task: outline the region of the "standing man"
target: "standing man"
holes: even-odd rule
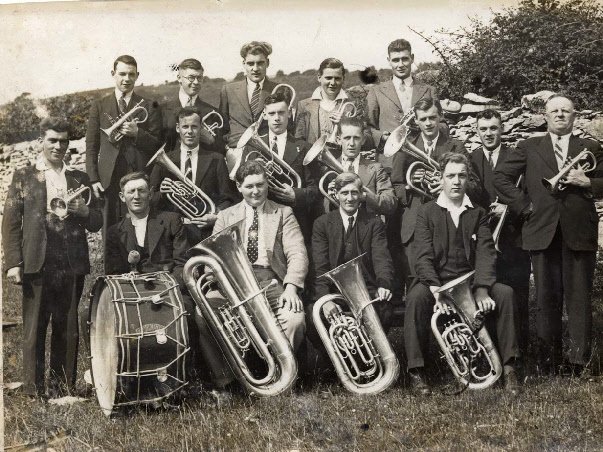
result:
[[[562,357],[562,315],[564,298],[568,317],[568,359],[573,373],[581,374],[591,355],[592,315],[591,293],[596,259],[598,232],[598,218],[592,198],[603,197],[603,170],[600,145],[592,140],[582,139],[572,135],[575,113],[573,101],[566,96],[554,95],[547,101],[545,114],[548,130],[546,136],[531,138],[519,143],[518,147],[495,171],[494,182],[503,202],[524,220],[522,231],[523,248],[530,252],[535,277],[537,313],[536,329],[539,342],[539,370],[545,374],[558,372]],[[571,169],[562,180],[563,190],[550,191],[542,183],[543,178],[551,178],[560,172],[567,159],[572,159],[585,149],[593,153],[596,160],[594,170],[587,175],[579,166]],[[526,192],[514,185],[520,174],[524,175]]]
[[[161,107],[163,123],[163,140],[166,152],[177,149],[178,135],[176,128],[179,110],[186,107],[195,108],[199,111],[201,119],[212,112],[217,113],[217,109],[200,98],[199,94],[203,81],[204,69],[200,61],[192,58],[184,59],[179,65],[177,78],[180,86],[178,93],[167,100]],[[218,127],[213,130],[215,137],[204,127],[200,131],[199,136],[200,144],[205,150],[216,152],[224,156],[225,150],[222,135],[222,128]],[[206,120],[210,125],[216,122],[220,124],[217,114],[212,114]]]
[[[95,232],[102,227],[102,215],[91,195],[89,177],[84,173],[69,167],[62,162],[69,145],[68,123],[57,118],[47,118],[40,123],[41,154],[34,165],[15,170],[9,190],[3,214],[2,231],[2,242],[8,279],[11,283],[23,285],[23,392],[31,396],[43,396],[45,392],[45,344],[48,325],[52,323],[50,362],[50,380],[47,393],[52,397],[60,396],[65,389],[69,391],[75,387],[79,336],[77,307],[83,290],[85,275],[91,271],[86,231]],[[88,206],[80,195],[68,201],[65,211],[53,210],[59,200],[69,198],[68,191],[74,191],[87,186],[91,200]]]
[[[106,241],[106,229],[121,219],[128,211],[119,199],[119,180],[127,173],[144,169],[149,159],[160,146],[161,124],[161,114],[158,105],[134,93],[134,87],[139,75],[136,59],[128,55],[122,55],[115,59],[111,73],[115,82],[114,92],[94,102],[90,111],[86,136],[86,171],[91,180],[95,197],[105,196],[103,234]],[[140,109],[119,127],[120,139],[111,138],[101,130],[110,128],[114,121],[136,106],[144,108],[148,115],[146,121],[137,123],[135,119],[144,119],[145,113]]]
[[[494,171],[506,161],[513,150],[501,144],[502,128],[502,122],[500,114],[494,110],[489,109],[477,114],[477,133],[482,143],[482,147],[475,150],[471,153],[471,162],[473,170],[479,179],[481,195],[474,203],[491,213],[490,227],[493,232],[500,220],[502,212],[506,209],[506,214],[498,242],[500,253],[497,257],[496,273],[498,282],[508,285],[513,289],[518,311],[519,337],[519,343],[523,358],[526,358],[529,335],[529,312],[528,307],[531,266],[529,253],[521,248],[521,221],[504,205],[499,202],[494,186]]]

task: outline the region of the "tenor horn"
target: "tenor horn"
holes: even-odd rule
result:
[[[82,185],[78,189],[74,190],[69,190],[65,197],[58,197],[52,198],[50,202],[50,206],[51,212],[55,214],[60,220],[65,220],[69,216],[68,207],[69,203],[76,198],[80,196],[88,190],[88,196],[85,202],[86,205],[89,205],[91,200],[91,194],[89,186]]]
[[[549,179],[543,178],[542,183],[550,192],[555,193],[565,190],[566,186],[564,184],[566,175],[573,169],[581,169],[586,173],[593,171],[598,163],[593,153],[585,149],[579,153],[576,157],[570,160],[569,157],[566,163],[557,175]],[[584,160],[583,164],[579,163]]]
[[[294,382],[297,375],[297,364],[290,344],[270,309],[264,293],[267,288],[261,289],[253,272],[241,239],[244,220],[232,225],[204,240],[191,249],[191,253],[199,253],[189,259],[183,268],[183,277],[189,292],[195,301],[226,358],[231,369],[241,384],[248,392],[263,396],[276,395],[290,388]],[[207,292],[213,283],[208,272],[198,279],[194,276],[197,269],[203,265],[213,273],[214,282],[218,283],[227,300],[227,305],[216,309],[208,301]],[[250,369],[246,361],[252,355],[258,355],[266,364],[266,371],[259,375]]]
[[[123,123],[131,119],[132,117],[132,121],[136,123],[141,123],[145,122],[148,118],[148,111],[142,105],[145,100],[140,100],[134,107],[120,116],[115,120],[108,115],[112,123],[110,127],[105,129],[101,128],[100,130],[106,134],[109,138],[109,142],[115,143],[119,141],[123,138],[123,134],[120,133],[119,130]],[[144,112],[144,118],[139,118],[135,116],[140,111]]]
[[[398,378],[400,366],[388,340],[372,303],[378,300],[370,297],[362,274],[360,264],[364,254],[320,276],[329,278],[337,287],[340,293],[322,296],[313,306],[313,321],[340,380],[346,389],[357,394],[377,394],[391,386]],[[326,319],[322,308],[329,302],[343,303],[350,312],[346,313],[337,305],[335,312]]]
[[[470,279],[476,271],[472,271],[456,279],[449,282],[436,291],[446,296],[446,301],[451,304],[456,312],[452,314],[444,314],[438,310],[433,315],[431,321],[432,331],[455,378],[463,385],[471,389],[484,389],[493,385],[502,376],[502,366],[500,357],[484,325],[484,314],[479,310],[471,292]]]

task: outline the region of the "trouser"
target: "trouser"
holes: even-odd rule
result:
[[[23,284],[23,364],[24,392],[30,394],[43,394],[45,387],[44,383],[45,363],[45,342],[48,323],[52,325],[50,361],[50,377],[49,388],[56,390],[73,388],[76,380],[76,368],[79,338],[77,308],[83,289],[85,276],[46,270],[35,274],[25,274]]]
[[[568,321],[568,358],[571,363],[585,365],[590,359],[592,327],[592,310],[591,295],[596,259],[596,251],[577,251],[569,249],[563,239],[559,227],[548,249],[531,252],[536,288],[536,306],[537,310],[536,323],[537,336],[539,341],[539,359],[543,362],[554,366],[560,364],[562,353],[562,318],[563,302],[565,298]]]
[[[427,350],[431,328],[431,320],[435,298],[427,286],[419,282],[413,286],[407,297],[407,302],[404,325],[404,338],[408,369],[425,367],[424,354]],[[486,316],[486,327],[490,333],[492,339],[496,345],[504,365],[520,355],[516,331],[516,318],[517,314],[514,302],[512,288],[496,282],[491,288],[490,295],[496,303],[496,309]]]

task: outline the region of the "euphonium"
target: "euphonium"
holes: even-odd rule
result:
[[[52,198],[50,202],[50,206],[51,212],[55,214],[60,220],[64,220],[69,216],[68,207],[69,203],[76,198],[80,196],[88,190],[88,196],[85,204],[89,206],[91,199],[90,187],[83,185],[75,190],[69,190],[65,197],[58,197]]]
[[[570,160],[568,156],[567,162],[557,175],[549,179],[542,178],[543,185],[550,191],[554,193],[565,190],[566,186],[564,185],[565,178],[572,169],[581,169],[586,173],[593,171],[598,163],[593,153],[585,149],[579,153],[576,157]],[[584,164],[578,163],[583,160],[585,160]]]
[[[341,294],[332,294],[321,297],[313,306],[313,321],[341,382],[349,391],[359,394],[374,394],[384,391],[395,382],[399,374],[399,363],[384,332],[376,312],[372,305],[377,299],[371,300],[360,267],[360,262],[364,255],[361,255],[320,276],[329,278],[337,287]],[[330,321],[324,318],[323,307],[326,303],[341,301],[348,306],[351,314],[345,313],[339,308]],[[326,321],[330,322],[327,331]]]
[[[183,270],[183,277],[189,292],[195,301],[226,358],[232,371],[247,391],[262,396],[276,395],[290,388],[297,375],[297,363],[290,345],[269,307],[264,292],[269,286],[261,290],[254,274],[241,240],[241,230],[244,220],[226,228],[197,244],[190,251],[200,253],[188,259]],[[207,298],[206,294],[212,282],[207,273],[196,279],[195,272],[201,265],[210,269],[224,294],[228,304],[219,308],[212,307]],[[245,360],[253,350],[266,364],[266,372],[262,375],[256,375],[249,368]]]
[[[217,111],[213,110],[203,116],[201,120],[203,125],[208,132],[214,137],[216,136],[215,129],[221,129],[224,124],[222,117]],[[209,123],[209,118],[213,116],[217,116],[216,120],[212,123]]]
[[[457,313],[450,315],[442,313],[438,310],[433,315],[431,321],[432,331],[456,379],[470,389],[484,389],[494,384],[502,374],[502,366],[500,357],[484,325],[484,315],[477,307],[471,291],[470,282],[475,270],[443,285],[437,292],[447,296],[446,302],[450,302]]]
[[[145,122],[148,118],[148,111],[141,105],[145,100],[140,100],[134,107],[119,117],[115,120],[109,116],[109,118],[113,124],[108,128],[102,129],[99,129],[106,134],[111,142],[115,143],[119,141],[123,138],[123,134],[118,131],[122,124],[131,118],[136,123],[141,123]],[[144,118],[141,119],[134,116],[139,112],[137,111],[144,111]]]
[[[217,210],[215,204],[208,195],[183,174],[180,170],[170,159],[164,150],[165,143],[148,162],[147,166],[156,163],[163,167],[177,177],[180,181],[175,181],[167,177],[161,182],[160,192],[165,194],[169,201],[177,207],[185,217],[191,220],[199,219],[204,215],[208,213],[216,214]]]

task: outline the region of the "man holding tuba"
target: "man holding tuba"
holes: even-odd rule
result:
[[[469,175],[469,159],[464,155],[450,151],[440,158],[443,191],[435,199],[419,207],[415,234],[417,283],[408,292],[404,326],[404,338],[411,388],[414,392],[425,395],[431,393],[424,374],[424,355],[429,344],[430,319],[435,309],[446,313],[452,308],[437,290],[446,283],[475,270],[472,286],[475,302],[482,313],[486,315],[486,325],[495,337],[504,367],[505,388],[514,395],[518,393],[519,385],[514,366],[520,355],[515,332],[516,313],[512,288],[496,282],[496,254],[485,210],[474,205],[465,193]]]
[[[568,316],[568,359],[571,373],[581,375],[591,356],[592,314],[591,295],[598,243],[598,219],[593,199],[603,196],[603,163],[600,143],[572,135],[575,113],[573,101],[564,95],[554,95],[547,101],[545,110],[548,132],[545,136],[532,138],[519,143],[518,148],[495,170],[494,183],[502,202],[509,205],[512,212],[524,219],[522,230],[523,249],[530,251],[536,287],[538,353],[539,371],[546,374],[559,372],[562,359],[562,316],[564,299]],[[525,192],[515,186],[517,178],[524,174]],[[587,161],[576,158],[585,150]],[[546,179],[557,180],[553,187],[545,187],[550,183]]]

